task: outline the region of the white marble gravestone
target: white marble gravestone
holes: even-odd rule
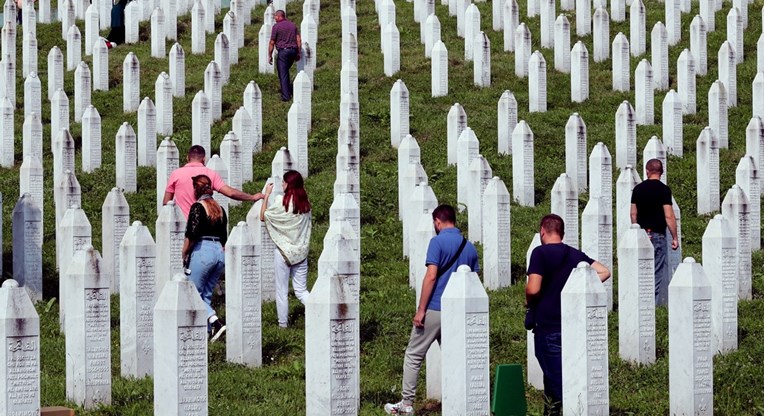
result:
[[[695,61],[688,49],[684,49],[679,56],[677,63],[677,75],[678,91],[679,97],[682,103],[682,114],[696,114],[696,80]]]
[[[85,55],[88,56],[92,55],[93,46],[96,40],[100,40],[99,33],[99,15],[97,3],[93,3],[88,6],[85,13]],[[28,13],[24,13],[25,16]]]
[[[546,63],[544,56],[539,51],[535,51],[529,59],[528,64],[529,106],[529,112],[547,112],[547,86]]]
[[[516,0],[506,0],[504,3],[502,15],[503,23],[503,49],[507,52],[511,52],[515,50],[515,35],[517,27],[520,23],[519,18],[519,7]]]
[[[241,189],[243,181],[242,177],[245,167],[242,162],[242,152],[241,143],[238,137],[233,131],[229,131],[224,137],[220,145],[220,157],[229,168],[228,173],[227,184],[236,189]],[[230,199],[229,205],[240,205],[241,201]],[[248,170],[252,170],[251,165]]]
[[[662,123],[663,141],[668,154],[680,157],[683,157],[683,104],[679,95],[672,88],[666,95],[663,101],[662,108]]]
[[[737,240],[734,230],[737,224],[718,213],[708,224],[702,239],[702,256],[703,266],[711,284],[712,300],[711,316],[712,328],[712,353],[726,353],[738,349],[738,314],[739,282],[737,272],[737,256],[736,244]]]
[[[79,183],[75,183],[75,187],[70,185],[70,188],[77,188],[61,199],[72,204],[65,211],[61,216],[61,220],[57,223],[56,244],[58,257],[59,275],[59,315],[60,330],[63,332],[65,328],[64,324],[66,308],[66,304],[69,300],[66,292],[70,286],[66,279],[66,274],[70,266],[73,255],[76,251],[80,249],[86,244],[91,244],[92,240],[92,228],[83,210],[79,207],[80,200]]]
[[[732,260],[728,266],[735,268],[732,272],[734,277],[738,281],[737,288],[737,299],[747,300],[752,298],[752,246],[751,229],[753,201],[749,199],[744,190],[738,185],[734,184],[726,194],[721,207],[722,214],[729,223],[731,235],[735,240],[734,245],[735,254],[733,256],[738,260]],[[710,276],[714,275],[710,271]]]
[[[586,152],[587,148],[587,128],[579,113],[575,113],[570,116],[565,128],[565,143],[566,165],[566,172],[573,183],[578,193],[584,192],[587,188],[587,156]]]
[[[669,85],[668,43],[667,29],[662,22],[657,22],[654,26],[651,33],[651,64],[653,85],[656,90],[666,90]],[[669,2],[674,0],[666,0]]]
[[[108,91],[109,87],[109,68],[108,57],[109,51],[105,43],[99,39],[95,41],[93,48],[93,91]],[[50,92],[51,85],[49,81],[49,98],[51,97]]]
[[[720,151],[717,137],[713,130],[709,127],[704,127],[696,142],[697,170],[697,178],[704,178],[706,179],[697,181],[697,214],[703,214],[710,213],[719,210],[720,206],[720,184],[719,155]]]
[[[555,22],[554,35],[554,65],[556,70],[563,73],[570,73],[570,62],[571,58],[570,53],[570,23],[565,15],[562,14],[558,16]]]
[[[262,364],[261,305],[260,259],[262,254],[255,243],[253,230],[244,222],[239,222],[231,231],[226,247],[226,287],[228,292],[226,306],[227,329],[226,338],[226,361],[259,368]]]
[[[309,172],[308,138],[306,114],[302,109],[301,103],[293,102],[288,112],[288,147],[293,158],[296,170],[301,173],[304,178],[308,176]]]
[[[38,42],[36,36],[30,33],[23,37],[22,46],[22,75],[26,78],[32,73],[37,73],[38,69],[38,63],[39,59],[38,54]]]
[[[349,193],[338,193],[335,197],[329,210],[330,222],[330,229],[333,232],[337,231],[345,238],[352,240],[352,245],[356,258],[360,258],[360,245],[361,241],[360,236],[361,227],[360,210],[354,195]],[[325,240],[329,242],[330,231],[328,230]],[[350,227],[350,232],[347,228]]]
[[[173,97],[185,97],[185,51],[179,43],[175,43],[171,48],[168,56],[169,62],[169,74],[173,89]]]
[[[666,147],[662,141],[656,136],[652,136],[648,141],[643,151],[643,177],[647,179],[648,175],[646,169],[647,162],[652,159],[658,159],[661,163],[663,167],[663,172],[660,178],[661,182],[667,184],[667,174],[668,170],[667,157],[667,152]]]
[[[712,130],[720,148],[728,149],[729,136],[728,132],[729,128],[728,123],[728,89],[722,80],[715,80],[712,84],[708,93],[708,125]]]
[[[58,12],[57,16],[59,21],[61,21],[61,33],[62,39],[66,40],[68,31],[71,26],[76,24],[76,16],[75,5],[73,1],[69,0],[64,0],[58,4]]]
[[[252,181],[253,177],[252,169],[253,163],[253,149],[255,140],[254,129],[251,117],[243,105],[236,112],[232,120],[232,129],[236,136],[239,140],[241,148],[242,174],[242,182]]]
[[[130,2],[124,7],[124,12],[125,40],[125,44],[134,44],[139,42],[139,24],[142,14],[141,6],[136,2]]]
[[[527,123],[523,120],[520,120],[513,132],[512,138],[513,144],[513,199],[522,206],[534,207],[534,138],[533,133]]]
[[[695,62],[695,69],[697,74],[702,76],[707,74],[707,26],[701,16],[697,15],[693,18],[690,27],[690,50]],[[707,0],[701,0],[702,5]]]
[[[637,132],[635,111],[631,104],[627,101],[623,101],[620,105],[616,113],[615,118],[616,156],[616,167],[621,169],[628,165],[636,165],[636,160]]]
[[[231,50],[233,49],[227,35],[223,33],[219,33],[216,37],[214,43],[214,60],[220,73],[221,85],[227,83],[230,75],[231,55]],[[207,82],[208,74],[207,76],[208,69],[212,77],[214,74],[214,69],[208,65],[208,68],[205,72],[205,79]]]
[[[191,11],[191,54],[201,54],[205,53],[205,48],[206,44],[205,40],[206,30],[206,10],[201,0],[196,0]]]
[[[470,413],[489,414],[489,398],[490,386],[489,373],[490,361],[489,338],[489,303],[488,296],[480,281],[477,273],[471,271],[468,266],[462,265],[452,274],[442,295],[442,342],[441,346],[442,388],[442,415],[462,415]]]
[[[432,50],[434,45],[439,41],[441,41],[441,25],[436,14],[431,14],[424,23],[424,27],[423,31],[424,33],[425,57],[432,57]],[[344,60],[347,58],[343,58]]]
[[[140,103],[140,78],[141,70],[139,61],[136,55],[132,51],[126,55],[126,56],[123,62],[123,110],[126,114],[137,110]]]
[[[438,206],[438,201],[432,188],[424,181],[413,187],[409,202],[409,206],[405,214],[405,220],[407,225],[408,239],[408,256],[411,260],[415,248],[420,246],[416,243],[419,229],[421,214],[426,214],[430,215],[434,209]],[[410,273],[409,286],[416,289],[419,285],[415,283],[424,275],[414,275]],[[410,266],[410,271],[413,270]]]
[[[578,194],[575,183],[568,174],[563,173],[557,178],[551,192],[551,213],[557,214],[563,219],[565,224],[563,242],[566,244],[575,248],[579,248],[579,223],[578,200]]]
[[[14,132],[13,111],[13,107],[10,101],[7,97],[3,97],[0,103],[0,137],[2,138],[0,141],[0,167],[12,168],[14,164]]]
[[[612,0],[610,4],[611,6],[611,11],[610,15],[612,21],[617,22],[623,22],[625,19],[626,9],[627,3],[623,0]]]
[[[673,46],[679,42],[681,38],[681,11],[680,6],[681,0],[665,0],[665,11],[666,33],[668,45]]]
[[[67,71],[74,71],[81,60],[81,51],[82,47],[81,45],[82,41],[80,32],[76,25],[72,24],[68,30],[66,38],[67,42],[67,63],[66,65]]]
[[[155,102],[157,113],[156,124],[157,134],[166,135],[173,135],[173,114],[172,83],[168,74],[163,71],[158,77],[155,83]]]
[[[589,54],[585,45],[579,40],[571,50],[571,101],[579,103],[585,101],[589,96]]]
[[[211,61],[207,66],[204,73],[204,91],[210,101],[211,111],[211,122],[219,121],[222,117],[222,87],[224,82],[222,72],[217,61]]]
[[[164,58],[166,55],[166,42],[164,30],[165,20],[165,15],[161,8],[158,7],[154,9],[151,15],[151,56],[155,58]]]
[[[42,160],[43,150],[43,136],[42,125],[38,113],[34,112],[26,118],[23,127],[23,151],[22,155],[24,160],[28,157],[36,157],[38,161]]]
[[[61,88],[55,93],[51,102],[51,112],[50,123],[52,140],[64,129],[69,129],[69,101],[65,92]]]
[[[163,10],[165,17],[166,38],[169,40],[178,40],[178,29],[177,25],[178,17],[178,0],[158,0],[159,6]]]
[[[613,270],[613,215],[611,207],[611,199],[608,197],[597,197],[591,196],[582,213],[582,228],[581,247],[583,252],[592,258],[604,265],[608,270]],[[613,309],[613,283],[610,279],[603,283],[607,296],[607,304],[609,311]]]
[[[746,154],[753,156],[756,168],[759,172],[759,177],[763,176],[761,170],[765,161],[765,133],[763,130],[763,122],[761,116],[756,115],[751,118],[746,130]]]
[[[275,68],[273,64],[268,62],[268,46],[272,28],[272,24],[267,22],[262,25],[258,35],[258,72],[262,74],[273,74]]]
[[[482,217],[483,201],[483,194],[486,187],[493,176],[493,172],[486,158],[479,154],[479,155],[471,160],[468,170],[468,181],[470,185],[468,188],[467,202],[468,212],[468,238],[473,242],[481,242],[483,233],[483,221]]]
[[[53,173],[54,184],[58,185],[67,170],[73,172],[74,172],[75,155],[75,144],[71,135],[67,129],[63,129],[53,142],[52,146],[53,160]],[[66,209],[65,207],[61,207],[62,211]]]
[[[433,47],[431,53],[431,93],[432,97],[437,97],[446,96],[448,93],[448,68],[449,64],[448,57],[448,52],[445,45],[442,41],[438,40]]]
[[[669,338],[669,382],[670,414],[713,415],[713,384],[712,315],[713,311],[711,286],[703,267],[688,256],[678,267],[669,285],[669,324],[668,328]]]
[[[591,198],[604,198],[607,206],[611,207],[613,198],[612,186],[613,182],[612,179],[613,175],[612,170],[612,157],[607,147],[602,142],[598,142],[594,147],[589,157],[589,192]]]
[[[192,145],[200,145],[204,148],[207,155],[211,155],[211,138],[210,127],[212,123],[210,101],[204,91],[198,91],[192,102]]]
[[[631,197],[633,189],[641,180],[638,174],[631,164],[622,168],[616,183],[616,204],[615,209],[616,215],[617,245],[621,240],[625,232],[628,230],[631,223],[630,213]]]
[[[580,38],[590,34],[591,30],[592,4],[591,0],[575,0],[576,34]],[[567,8],[562,6],[561,9],[566,10]]]
[[[473,40],[474,45],[473,48],[473,64],[474,62],[473,69],[474,74],[473,81],[474,85],[481,87],[489,87],[491,84],[491,49],[490,40],[484,32],[479,32]]]
[[[225,16],[223,22],[223,33],[229,41],[229,64],[232,65],[237,64],[239,60],[238,56],[239,42],[239,32],[238,28],[239,24],[237,16],[233,11],[229,11]],[[301,28],[305,40],[308,39],[309,31]],[[225,78],[228,79],[228,71]],[[309,45],[314,46],[309,43]]]
[[[540,0],[540,41],[541,47],[549,49],[553,48],[554,44],[555,18],[556,20],[555,4],[555,0]]]
[[[156,297],[155,291],[156,265],[156,246],[148,228],[139,221],[135,221],[125,231],[124,238],[118,243],[120,279],[119,283],[120,301],[120,347],[121,377],[141,378],[153,375],[153,354],[154,350],[153,333],[153,308]]]
[[[750,246],[752,250],[759,250],[761,247],[760,237],[761,233],[761,214],[762,204],[761,200],[762,188],[760,184],[762,180],[760,172],[754,157],[750,155],[745,155],[740,161],[736,169],[736,185],[740,186],[748,198],[750,205]]]
[[[758,117],[762,117],[763,114],[765,114],[765,83],[763,79],[763,73],[761,70],[755,77],[752,83],[752,115]]]
[[[631,224],[624,234],[618,245],[619,295],[619,355],[621,359],[635,363],[649,365],[656,361],[655,287],[654,264],[654,248],[645,231],[637,224]]]
[[[475,4],[469,3],[464,13],[465,17],[464,18],[464,57],[465,61],[469,61],[473,60],[473,46],[475,37],[481,32],[481,15],[478,8]]]
[[[390,92],[390,121],[391,125],[390,138],[392,147],[397,149],[401,140],[409,134],[409,91],[403,81],[399,79],[394,84]]]
[[[757,72],[763,72],[765,69],[765,35],[761,34],[757,43]]]
[[[3,306],[0,316],[0,338],[7,347],[0,356],[0,361],[6,369],[0,377],[0,384],[4,386],[6,392],[0,400],[0,412],[9,415],[40,414],[40,326],[38,314],[24,289],[17,281],[9,279],[3,282],[0,292],[0,302]]]
[[[153,311],[154,385],[154,411],[158,414],[169,415],[208,414],[208,341],[206,308],[193,283],[182,274],[173,274],[172,279],[166,278]]]
[[[582,261],[572,272],[560,295],[561,307],[561,333],[563,409],[565,414],[576,414],[579,409],[586,409],[589,414],[608,413],[609,394],[608,331],[608,320],[607,295],[594,269]]]
[[[304,71],[299,71],[294,80],[294,87],[293,102],[300,104],[300,109],[304,114],[307,131],[310,133],[312,126],[312,94],[313,88],[312,81],[308,74]]]
[[[91,105],[91,73],[86,62],[82,61],[81,60],[75,71],[74,80],[74,122],[81,122],[84,111]]]
[[[525,77],[528,73],[530,57],[531,57],[531,45],[532,41],[531,37],[531,33],[528,27],[525,23],[520,23],[516,29],[515,34],[515,73],[516,77],[521,78]]]
[[[737,65],[736,61],[735,50],[733,46],[729,41],[725,41],[721,46],[717,55],[718,61],[718,79],[724,84],[727,95],[727,107],[735,107],[737,104],[737,78],[736,69]],[[727,145],[723,147],[727,149]]]
[[[169,137],[165,137],[160,144],[157,150],[156,182],[157,206],[157,214],[159,214],[163,205],[164,194],[169,177],[172,172],[179,167],[179,152],[174,142]]]
[[[474,158],[478,157],[479,153],[479,142],[474,132],[470,127],[466,127],[460,135],[457,141],[457,203],[468,206],[469,201],[469,197],[472,187],[469,174],[469,168]]]
[[[43,297],[42,264],[43,226],[42,209],[31,193],[23,193],[16,203],[12,213],[13,269],[13,278],[19,285],[25,289],[28,296],[34,302],[41,301]]]
[[[633,57],[638,57],[644,54],[646,50],[646,10],[642,0],[633,0],[630,7],[630,52]]]
[[[68,298],[66,304],[66,395],[67,399],[87,409],[93,409],[102,404],[108,406],[111,402],[111,368],[110,297],[109,282],[106,276],[100,272],[102,264],[101,255],[87,242],[81,249],[73,252],[71,263],[66,274],[66,294]]]
[[[228,164],[217,154],[213,154],[207,161],[206,167],[216,172],[220,176],[224,183],[228,183],[228,179],[230,170]],[[228,209],[230,201],[230,198],[217,191],[213,193],[213,197],[224,210],[228,213]]]
[[[136,135],[133,129],[127,122],[123,122],[116,135],[115,143],[116,149],[116,186],[122,188],[127,193],[135,193],[137,190],[137,142]]]
[[[483,193],[482,220],[483,233],[482,237],[483,249],[483,270],[484,286],[490,290],[494,290],[509,286],[511,282],[511,222],[510,195],[504,183],[500,178],[495,176],[488,183]]]
[[[498,153],[501,155],[508,155],[512,154],[512,133],[517,124],[518,105],[513,93],[509,90],[505,90],[499,100],[497,114],[498,119],[497,123],[498,129]]]
[[[137,122],[138,126],[137,139],[137,160],[138,166],[148,166],[155,167],[157,164],[157,143],[156,108],[149,97],[144,97],[138,107]]]
[[[734,5],[727,15],[727,24],[726,28],[727,34],[727,40],[733,48],[736,59],[736,63],[743,63],[744,59],[744,29],[743,20],[738,8]]]
[[[179,207],[177,207],[174,201],[169,201],[160,211],[155,226],[156,253],[157,257],[156,268],[155,295],[158,296],[165,285],[170,279],[170,277],[183,272],[181,252],[186,228],[186,220]]]
[[[24,83],[24,115],[25,119],[35,112],[40,116],[42,107],[41,98],[41,82],[36,72],[31,72],[26,79]]]
[[[593,58],[594,62],[602,62],[608,60],[610,53],[609,45],[610,37],[610,30],[609,15],[605,8],[597,8],[593,16]]]
[[[252,120],[254,132],[253,143],[252,149],[253,153],[257,153],[261,151],[262,147],[262,94],[260,88],[254,81],[250,81],[245,89],[243,96],[244,106],[247,110]]]
[[[397,149],[398,195],[398,207],[399,219],[403,220],[405,207],[408,205],[408,200],[411,193],[406,185],[405,176],[407,166],[420,163],[420,148],[418,143],[414,137],[407,135],[402,140]],[[412,187],[419,182],[410,183]]]
[[[399,30],[394,22],[389,22],[385,28],[382,37],[384,61],[383,64],[385,76],[391,77],[400,71],[400,35]]]
[[[115,187],[108,193],[102,206],[101,216],[102,222],[102,254],[103,260],[101,272],[106,279],[110,282],[110,289],[111,293],[120,293],[120,278],[119,247],[123,237],[130,223],[130,209],[122,189]]]
[[[654,91],[655,85],[653,81],[654,77],[654,72],[651,64],[644,58],[638,65],[635,74],[635,100],[636,104],[635,108],[636,124],[641,125],[650,125],[654,124]]]
[[[447,154],[448,164],[456,166],[458,157],[457,146],[457,142],[462,132],[467,126],[467,115],[463,107],[459,103],[455,103],[451,108],[447,116]]]

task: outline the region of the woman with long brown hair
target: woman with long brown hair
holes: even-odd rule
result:
[[[288,297],[290,276],[292,276],[295,296],[304,304],[309,294],[307,288],[308,254],[311,232],[311,206],[306,192],[301,174],[293,169],[283,174],[283,195],[276,195],[271,205],[267,204],[274,187],[272,183],[267,185],[264,200],[262,204],[260,216],[268,233],[275,244],[274,261],[277,312],[279,327],[287,328],[288,323]]]
[[[225,212],[222,208],[212,197],[213,192],[211,179],[205,175],[199,175],[192,178],[192,181],[197,202],[191,205],[188,217],[182,254],[184,261],[184,267],[190,279],[195,285],[207,307],[208,317],[208,328],[211,342],[216,341],[225,331],[225,325],[211,306],[212,294],[225,267],[224,249],[227,236],[227,217]]]

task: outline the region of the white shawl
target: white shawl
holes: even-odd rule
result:
[[[288,264],[293,265],[297,264],[306,259],[308,255],[311,232],[311,212],[304,214],[294,214],[292,202],[289,204],[289,208],[286,212],[283,203],[283,195],[277,195],[271,204],[264,213],[264,222],[268,233]]]

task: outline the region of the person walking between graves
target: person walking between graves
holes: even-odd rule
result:
[[[255,202],[263,198],[263,194],[259,193],[252,195],[241,191],[226,185],[218,173],[204,165],[205,159],[205,149],[199,145],[193,145],[190,149],[187,158],[187,163],[182,167],[173,171],[168,180],[163,200],[163,206],[173,199],[184,215],[188,219],[190,208],[197,198],[192,184],[193,178],[198,175],[204,175],[210,178],[212,189],[230,198],[240,201],[250,201]]]
[[[273,254],[274,258],[277,315],[279,327],[284,328],[288,327],[288,297],[290,276],[292,276],[295,295],[301,303],[305,304],[309,294],[307,289],[308,255],[312,224],[311,206],[304,185],[303,178],[298,171],[290,170],[283,175],[283,195],[277,195],[269,207],[268,201],[273,189],[273,183],[267,185],[264,200],[261,207],[260,218],[276,247]]]
[[[269,65],[272,65],[273,58],[273,50],[275,46],[278,52],[277,59],[277,71],[280,84],[281,100],[286,102],[292,99],[293,92],[293,88],[289,72],[294,62],[300,60],[302,40],[297,27],[294,23],[286,18],[286,13],[282,10],[277,10],[274,15],[275,25],[272,27],[271,36],[268,48],[268,59]]]
[[[479,268],[477,252],[472,243],[467,240],[456,226],[456,216],[454,208],[450,205],[442,204],[433,211],[432,215],[436,236],[430,240],[425,261],[427,268],[422,284],[418,306],[412,321],[413,325],[405,354],[403,367],[402,400],[397,403],[386,403],[384,409],[388,414],[407,415],[413,414],[413,408],[419,371],[426,354],[433,342],[441,340],[441,297],[453,272],[461,265],[467,265],[475,272],[479,272]]]
[[[543,373],[545,404],[544,415],[561,415],[562,408],[561,299],[560,295],[572,271],[582,261],[587,262],[597,273],[602,283],[610,277],[610,271],[602,264],[592,259],[582,252],[562,242],[564,234],[564,221],[559,215],[548,214],[540,221],[540,236],[542,244],[532,251],[527,271],[526,300],[526,313],[525,328],[534,332],[535,354]]]
[[[670,278],[668,267],[666,235],[667,227],[672,235],[671,248],[675,251],[678,247],[677,224],[673,209],[671,189],[660,180],[664,170],[661,160],[651,159],[646,164],[646,177],[644,181],[634,187],[631,198],[631,207],[630,212],[631,222],[639,224],[641,228],[645,230],[654,247],[655,295],[656,306],[666,306],[668,298],[668,286]]]
[[[124,11],[129,0],[113,0],[113,5],[111,9],[111,29],[107,37],[107,47],[111,48],[117,45],[125,42],[125,16]]]
[[[226,324],[217,315],[212,306],[212,294],[225,267],[225,260],[224,249],[227,237],[227,217],[225,212],[222,208],[212,197],[213,191],[211,179],[206,174],[192,177],[194,194],[198,200],[191,206],[187,223],[182,253],[185,272],[189,275],[189,280],[193,282],[206,305],[208,317],[208,330],[211,342],[215,342],[226,331]]]

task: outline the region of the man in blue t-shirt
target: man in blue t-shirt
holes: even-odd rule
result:
[[[610,271],[600,263],[592,259],[582,252],[563,243],[564,223],[560,215],[548,214],[541,220],[540,227],[541,246],[536,247],[532,252],[527,270],[526,305],[534,319],[531,323],[527,317],[526,327],[534,332],[535,353],[543,373],[545,404],[545,415],[560,415],[562,410],[561,309],[560,295],[572,271],[582,261],[587,262],[598,274],[601,281],[607,280],[610,276]]]
[[[436,236],[430,240],[426,257],[427,270],[423,281],[418,308],[413,320],[413,326],[405,355],[403,369],[402,400],[396,404],[388,403],[384,408],[388,414],[412,414],[418,376],[421,365],[426,354],[432,343],[441,339],[441,297],[453,272],[461,265],[468,265],[474,273],[479,271],[477,252],[473,244],[466,240],[456,226],[456,215],[453,206],[443,204],[437,207],[432,214]]]

